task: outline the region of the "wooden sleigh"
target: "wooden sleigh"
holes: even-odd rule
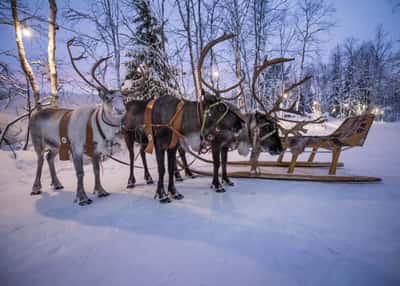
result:
[[[374,115],[370,114],[357,116],[348,118],[331,134],[326,136],[294,136],[286,138],[284,144],[285,151],[279,156],[277,162],[265,161],[257,162],[257,166],[262,170],[257,174],[251,174],[247,171],[237,170],[228,172],[228,176],[239,178],[253,178],[283,180],[329,182],[373,182],[380,181],[382,178],[367,176],[343,175],[336,175],[336,170],[338,166],[343,166],[343,163],[338,163],[341,152],[345,149],[363,146],[371,126],[374,120]],[[308,173],[304,174],[294,173],[295,167],[329,167],[328,174],[317,175]],[[320,162],[314,162],[315,157],[319,149],[325,149],[332,152],[332,159],[330,163]],[[298,156],[307,148],[312,148],[311,154],[306,162],[297,162]],[[287,173],[279,173],[269,172],[262,167],[287,167]],[[238,166],[250,166],[250,161],[238,161],[234,162],[229,162],[236,170]],[[284,152],[289,149],[292,154],[292,158],[290,162],[283,162]],[[211,175],[211,172],[195,169],[191,169],[193,173],[204,175]]]

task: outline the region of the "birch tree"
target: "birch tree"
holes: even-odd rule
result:
[[[28,79],[32,89],[34,95],[35,107],[40,110],[40,90],[36,80],[32,69],[27,59],[23,42],[22,37],[21,28],[21,24],[18,15],[17,0],[10,0],[11,5],[12,15],[14,26],[16,37],[16,42],[18,51],[18,55],[21,66],[25,74]]]
[[[50,12],[48,24],[48,59],[49,73],[51,89],[51,105],[56,108],[58,107],[58,103],[59,99],[58,94],[57,79],[57,75],[55,55],[56,47],[55,43],[56,31],[56,26],[57,6],[55,0],[49,0],[49,4]]]

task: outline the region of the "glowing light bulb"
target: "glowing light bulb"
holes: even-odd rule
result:
[[[219,77],[219,71],[218,70],[214,70],[212,73],[212,77],[215,79],[218,79]]]
[[[27,27],[23,27],[21,30],[23,36],[27,38],[30,38],[32,35],[32,31]]]

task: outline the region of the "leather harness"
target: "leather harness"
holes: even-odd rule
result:
[[[152,116],[153,114],[153,109],[156,99],[152,99],[147,103],[146,108],[144,115],[144,131],[148,140],[148,143],[145,149],[145,152],[152,153],[154,148],[154,144],[153,127],[165,127],[169,128],[172,132],[171,140],[167,149],[171,149],[175,148],[178,142],[179,138],[183,136],[180,131],[182,125],[183,115],[183,108],[185,103],[183,100],[179,101],[176,107],[176,111],[168,123],[169,124],[153,124]]]
[[[69,123],[73,110],[68,110],[63,116],[60,122],[59,129],[59,133],[61,145],[59,151],[60,160],[69,160],[70,142],[68,135],[68,127]],[[85,154],[91,157],[93,156],[94,152],[93,130],[92,125],[91,119],[94,112],[96,112],[96,125],[99,132],[102,138],[106,140],[105,134],[104,133],[100,126],[99,119],[99,111],[95,109],[91,111],[88,119],[86,127],[86,137],[84,149]]]

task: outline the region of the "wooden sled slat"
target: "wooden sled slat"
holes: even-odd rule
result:
[[[255,175],[251,175],[247,172],[241,172],[237,171],[228,173],[229,177],[237,178],[258,179],[280,180],[297,181],[323,182],[332,183],[363,183],[378,182],[382,179],[377,177],[363,176],[354,176],[332,175],[313,175],[291,174],[282,174],[266,173],[262,173]],[[212,172],[203,171],[194,169],[191,169],[191,172],[206,176],[212,176]]]
[[[330,167],[332,163],[328,162],[313,162],[297,161],[296,163],[296,167],[316,168],[325,167]],[[289,167],[290,163],[285,161],[280,162],[276,161],[258,161],[256,166],[265,167]],[[251,165],[249,161],[230,161],[229,160],[228,165],[243,166],[249,166]],[[338,164],[337,162],[337,167],[344,167],[344,163],[343,162],[339,162]]]

